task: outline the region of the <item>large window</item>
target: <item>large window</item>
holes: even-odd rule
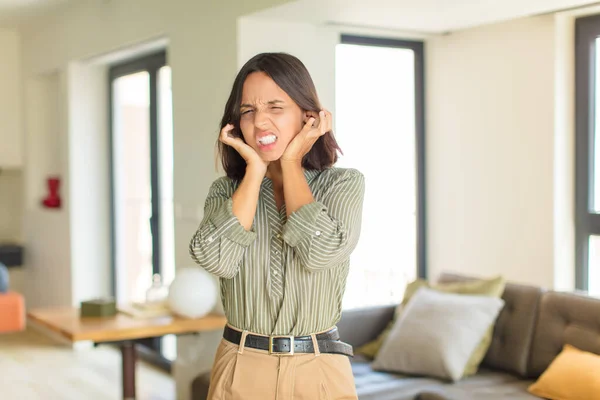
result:
[[[173,141],[171,93],[171,70],[166,61],[166,56],[163,52],[114,66],[110,69],[111,131],[111,168],[113,263],[113,293],[118,303],[144,302],[147,289],[151,286],[154,275],[159,274],[165,284],[169,284],[175,276],[174,251],[173,179]],[[168,337],[143,341],[141,346],[151,350],[164,365],[175,358],[175,337]]]
[[[593,295],[600,295],[600,142],[599,138],[600,120],[599,82],[600,72],[600,15],[578,19],[576,23],[576,285],[578,289],[587,290]]]
[[[425,276],[424,144],[423,91],[423,43],[417,42],[344,35],[336,50],[336,136],[344,153],[337,166],[357,168],[365,175],[367,185],[364,204],[362,229],[360,241],[350,260],[351,265],[344,302],[345,309],[398,303],[402,299],[406,282]]]

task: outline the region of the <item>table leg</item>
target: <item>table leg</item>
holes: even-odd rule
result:
[[[136,371],[136,354],[135,343],[131,341],[126,341],[121,343],[122,363],[122,380],[123,400],[134,400],[136,397],[136,385],[135,381]]]

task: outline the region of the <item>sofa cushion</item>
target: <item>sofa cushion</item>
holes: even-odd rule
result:
[[[528,380],[524,380],[514,375],[487,369],[482,369],[477,375],[466,378],[454,384],[449,384],[437,387],[429,388],[422,392],[417,398],[419,400],[479,400],[483,399],[488,400],[539,400],[539,398],[528,393],[526,388],[533,382]]]
[[[464,295],[441,292],[422,286],[414,295],[405,307],[400,318],[396,322],[372,365],[374,369],[434,377],[455,381],[462,378],[469,359],[496,318],[504,303],[502,299],[486,296]]]
[[[539,318],[537,323],[531,355],[529,373],[530,377],[535,378],[540,376],[563,349],[565,344],[569,344],[581,350],[600,355],[600,299],[589,297],[582,294],[550,291],[545,293],[540,304]]]
[[[426,281],[420,279],[408,285],[404,297],[406,302],[409,300],[419,287],[428,287],[443,292],[467,295],[475,295],[488,296],[496,298],[500,298],[505,290],[506,281],[501,275],[496,277],[466,282],[461,282],[439,283],[435,285],[431,285]],[[483,337],[471,355],[465,367],[463,376],[467,376],[474,375],[477,371],[490,346],[493,336],[494,324],[490,324]],[[398,309],[402,308],[399,305]]]
[[[527,377],[528,360],[532,342],[538,307],[543,290],[541,288],[509,282],[506,286],[502,298],[506,303],[499,315],[495,324],[493,340],[483,361],[482,365],[495,369],[515,373],[522,377]],[[479,279],[471,277],[448,273],[444,273],[439,277],[439,282],[449,282]]]
[[[336,324],[340,335],[341,340],[355,347],[355,352],[357,347],[362,345],[374,339],[384,330],[388,323],[392,320],[396,306],[394,305],[388,305],[384,306],[373,306],[364,308],[343,310],[340,321]]]
[[[403,309],[419,288],[424,287],[443,292],[459,294],[482,295],[496,297],[500,297],[504,291],[505,285],[505,279],[501,276],[470,281],[443,283],[433,284],[424,279],[417,279],[411,282],[406,286],[402,302],[397,306],[393,318],[375,339],[367,343],[356,349],[356,352],[367,356],[374,359],[389,335],[395,322],[401,315]],[[465,368],[464,375],[470,375],[475,374],[490,345],[493,333],[493,325],[490,328],[477,347],[471,356]]]
[[[600,398],[600,355],[582,351],[570,345],[566,344],[563,350],[554,360],[549,367],[534,384],[529,387],[529,392],[538,396],[551,399],[575,400],[584,399]]]
[[[426,390],[434,388],[442,384],[436,379],[421,377],[412,377],[398,374],[383,372],[379,372],[372,369],[371,360],[364,356],[358,355],[351,358],[351,362],[358,398],[361,400],[415,400],[419,394]]]

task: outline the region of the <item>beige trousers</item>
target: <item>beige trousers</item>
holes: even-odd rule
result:
[[[212,368],[208,400],[358,400],[349,358],[345,355],[324,353],[305,353],[289,356],[269,355],[267,351],[250,348],[234,344],[222,338]],[[242,344],[246,340],[243,336]]]

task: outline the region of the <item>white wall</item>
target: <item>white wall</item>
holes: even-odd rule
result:
[[[0,99],[0,168],[20,169],[23,165],[23,140],[22,97],[21,60],[20,55],[21,51],[21,40],[17,31],[0,29],[0,49],[2,56],[0,64]]]
[[[0,242],[5,241],[20,241],[22,234],[23,198],[23,183],[24,179],[22,171],[18,170],[0,170]]]
[[[71,62],[67,70],[69,79],[68,83],[69,139],[70,190],[68,191],[70,208],[72,290],[72,305],[77,306],[84,300],[111,295],[111,284],[110,253],[111,247],[109,225],[110,218],[109,185],[108,173],[109,169],[109,148],[107,71],[104,67]]]
[[[555,112],[554,121],[555,125],[554,138],[554,287],[559,290],[572,290],[575,286],[575,145],[575,92],[574,88],[575,76],[575,59],[574,54],[575,40],[574,17],[572,12],[557,14],[555,18],[555,85],[554,108]]]
[[[69,205],[68,191],[69,183],[67,151],[68,147],[68,136],[65,130],[66,104],[62,101],[65,97],[66,73],[55,71],[46,74],[26,79],[25,104],[26,133],[25,133],[26,151],[23,246],[25,251],[24,268],[27,285],[24,290],[27,307],[56,306],[72,305],[70,252]],[[60,194],[63,201],[62,209],[46,209],[41,206],[41,202],[48,193],[46,182],[47,176],[59,174],[61,178]]]
[[[554,21],[552,16],[523,19],[469,30],[430,39],[426,45],[427,127],[427,219],[429,271],[432,279],[445,269],[475,275],[503,274],[510,280],[552,287],[554,282],[554,167],[554,138],[555,52]]]

